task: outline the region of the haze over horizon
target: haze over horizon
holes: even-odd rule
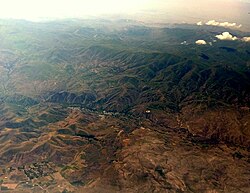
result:
[[[122,18],[127,18],[150,22],[167,22],[165,23],[183,22],[192,23],[201,20],[209,20],[213,19],[221,21],[235,22],[243,25],[243,28],[249,29],[250,27],[248,23],[250,15],[249,13],[250,9],[250,0],[216,0],[209,0],[198,2],[194,0],[170,0],[166,1],[162,0],[136,0],[138,1],[129,0],[125,1],[109,0],[102,1],[98,0],[87,1],[75,0],[56,0],[52,1],[46,0],[41,1],[23,0],[22,1],[12,0],[8,1],[0,1],[2,5],[0,9],[0,18],[24,19],[34,21],[39,21],[45,19],[55,19],[74,18],[114,16]],[[223,12],[220,10],[223,6]]]

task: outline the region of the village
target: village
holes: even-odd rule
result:
[[[37,179],[45,177],[48,177],[57,172],[55,165],[53,163],[46,161],[41,161],[43,162],[39,162],[33,163],[29,165],[24,165],[15,167],[11,166],[7,168],[0,168],[0,191],[7,190],[13,190],[17,188],[19,186],[26,186],[34,187],[35,185],[38,186],[35,181]]]

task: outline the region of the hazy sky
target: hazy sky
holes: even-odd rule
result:
[[[153,22],[195,22],[199,20],[207,20],[212,19],[221,20],[227,20],[230,22],[234,22],[246,24],[250,22],[250,0],[0,0],[0,18],[14,18],[36,20],[39,18],[49,18],[82,17],[88,15],[114,14],[135,16],[136,19],[145,20],[149,20]]]
[[[129,13],[133,13],[139,10],[150,7],[154,1],[150,0],[122,0],[124,1],[116,0],[5,0],[7,1],[0,0],[1,4],[0,11],[0,17],[24,18],[29,19],[33,19],[39,17],[78,17],[86,15],[106,14]]]

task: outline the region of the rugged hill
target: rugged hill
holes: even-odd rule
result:
[[[228,192],[249,191],[249,172],[241,172],[249,167],[250,127],[250,43],[241,41],[220,41],[215,36],[227,31],[239,38],[250,36],[248,33],[217,27],[185,25],[174,25],[162,27],[151,27],[139,22],[122,20],[116,21],[106,21],[72,20],[41,23],[13,20],[0,20],[0,96],[1,102],[0,115],[0,141],[2,145],[0,151],[1,177],[2,189],[20,192],[30,189],[34,191],[45,191],[128,192],[164,192]],[[198,39],[203,39],[207,42],[206,46],[194,44]]]

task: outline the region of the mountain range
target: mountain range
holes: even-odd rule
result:
[[[167,24],[158,26],[130,20],[85,20],[70,19],[66,20],[36,23],[22,20],[0,20],[0,144],[0,177],[1,191],[6,192],[207,192],[249,192],[250,130],[250,43],[242,39],[249,37],[250,33],[224,27],[186,24]],[[224,40],[217,38],[225,31],[238,38]],[[197,40],[204,40],[205,45],[197,44]]]

